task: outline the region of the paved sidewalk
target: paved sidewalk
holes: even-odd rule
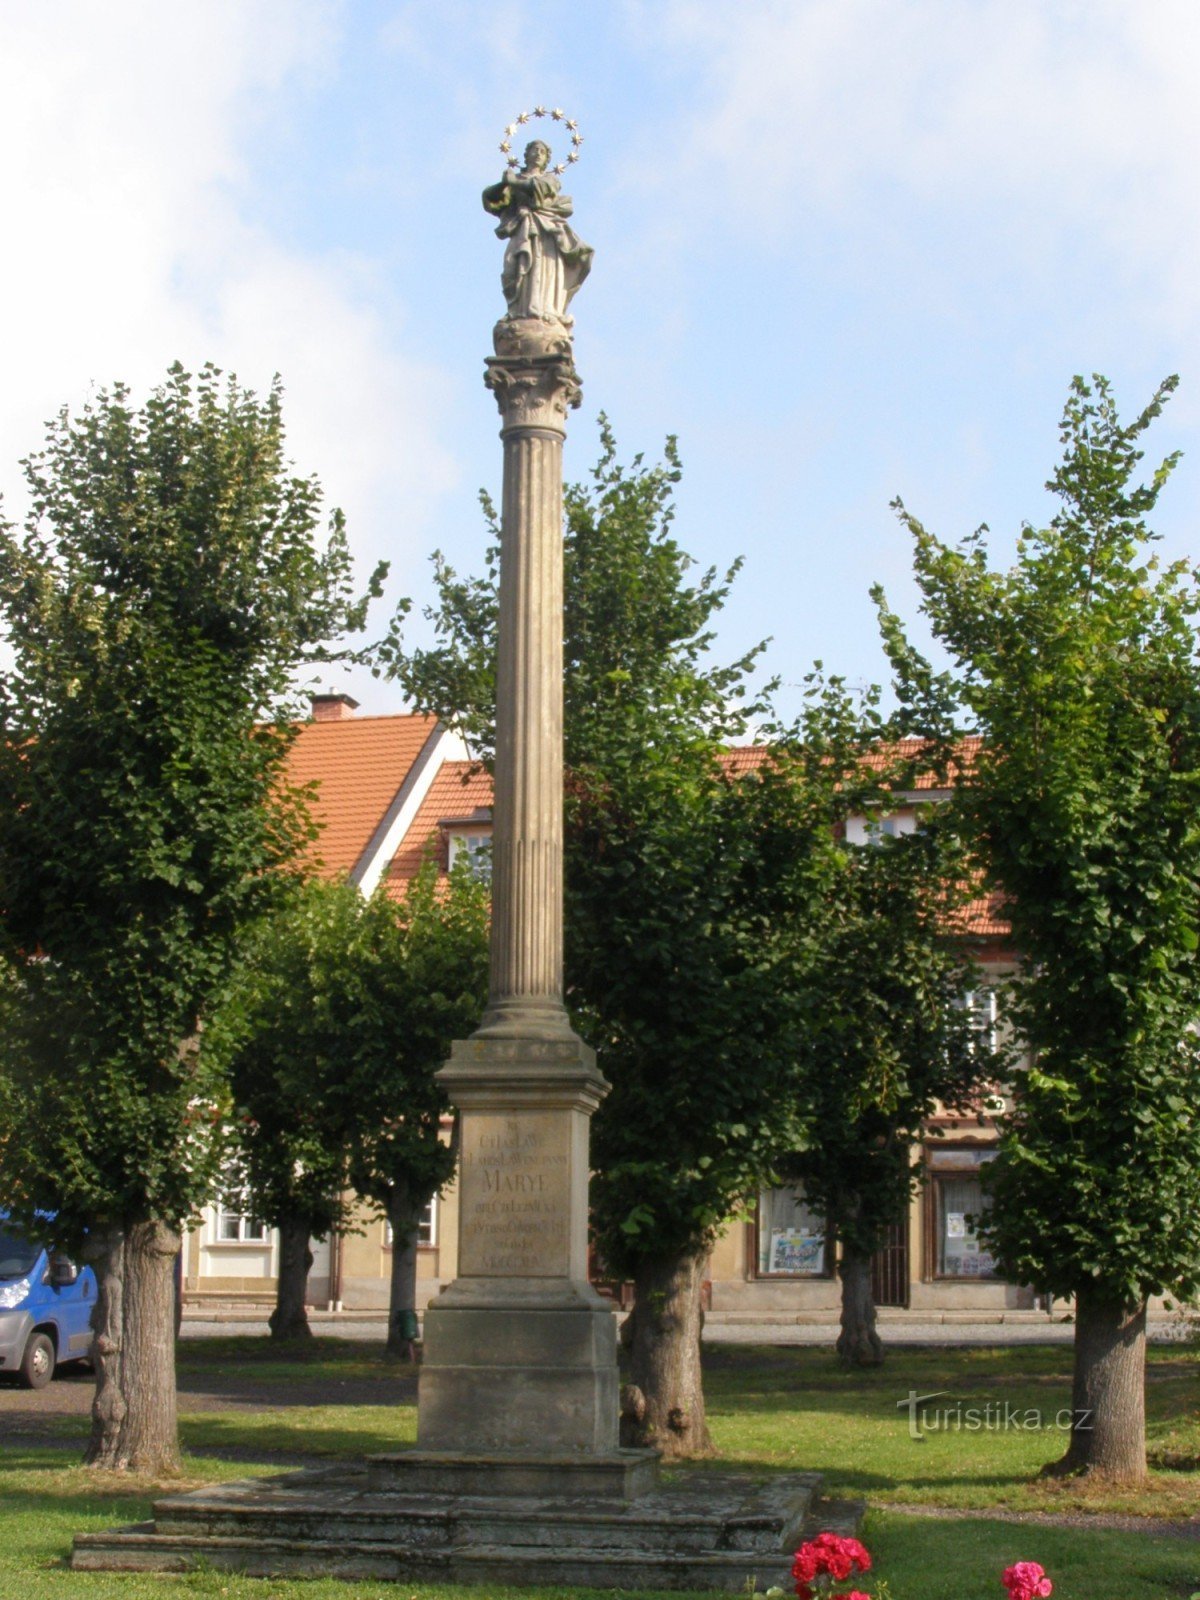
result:
[[[1070,1344],[1074,1336],[1074,1323],[1048,1319],[980,1322],[913,1321],[910,1314],[896,1319],[883,1312],[879,1316],[879,1332],[888,1345],[969,1346],[1036,1344]],[[804,1346],[833,1345],[838,1327],[834,1322],[732,1322],[710,1315],[704,1327],[704,1342],[751,1345]],[[200,1308],[185,1312],[181,1333],[183,1339],[234,1335],[267,1335],[267,1309],[251,1308],[218,1311]],[[382,1343],[386,1336],[386,1319],[379,1313],[309,1311],[309,1320],[314,1334]],[[1177,1342],[1181,1337],[1178,1323],[1166,1320],[1151,1323],[1149,1337],[1155,1343]]]

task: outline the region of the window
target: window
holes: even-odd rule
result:
[[[989,987],[966,992],[961,1003],[968,1014],[973,1027],[977,1032],[979,1046],[989,1052],[995,1052],[997,1040],[996,1033],[997,1011],[996,992]]]
[[[418,1247],[436,1247],[438,1231],[438,1197],[434,1195],[424,1209],[418,1223]],[[391,1222],[385,1219],[384,1226],[384,1247],[391,1248],[393,1244],[393,1232]]]
[[[270,1241],[270,1226],[254,1217],[251,1196],[247,1190],[234,1190],[226,1193],[217,1204],[215,1231],[217,1241],[221,1243],[266,1243]]]
[[[975,1223],[988,1207],[979,1175],[964,1173],[940,1174],[934,1179],[932,1194],[935,1210],[936,1250],[936,1271],[938,1277],[959,1279],[996,1277],[995,1259],[979,1243]]]
[[[472,876],[489,883],[492,875],[492,861],[491,856],[492,838],[490,830],[486,832],[451,831],[449,835],[448,846],[448,865],[452,868],[461,857],[467,857]]]
[[[848,818],[846,825],[846,842],[852,845],[879,845],[882,840],[898,838],[915,832],[918,828],[918,817],[910,809],[884,815],[862,815]]]
[[[828,1275],[826,1263],[830,1256],[825,1220],[804,1202],[802,1192],[793,1187],[760,1192],[757,1211],[757,1275],[796,1278],[822,1277]]]

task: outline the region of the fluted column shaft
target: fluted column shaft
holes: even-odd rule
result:
[[[567,405],[577,402],[578,382],[569,355],[557,353],[498,357],[488,363],[488,379],[501,407],[504,451],[493,839],[493,887],[489,1007],[478,1032],[486,1036],[559,1037],[569,1032],[563,1001],[562,914],[562,821],[563,715],[562,664],[562,455]]]

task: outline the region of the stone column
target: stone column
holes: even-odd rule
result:
[[[562,455],[568,407],[578,406],[581,392],[568,338],[531,319],[526,327],[503,320],[496,329],[497,356],[488,360],[485,380],[496,396],[501,412],[504,455],[497,677],[497,712],[492,855],[493,881],[489,1008],[477,1033],[484,1037],[570,1038],[563,998],[562,939],[562,616]]]
[[[562,997],[562,449],[568,408],[578,404],[580,391],[568,332],[539,318],[505,319],[498,326],[486,379],[501,407],[504,462],[489,1008],[476,1034],[455,1046],[439,1077],[460,1114],[459,1277],[428,1308],[420,1385],[418,1451],[456,1459],[451,1482],[479,1486],[482,1457],[490,1458],[496,1485],[580,1493],[581,1476],[599,1493],[628,1493],[643,1485],[653,1465],[648,1452],[618,1452],[618,1385],[614,1315],[587,1280],[589,1120],[608,1088],[591,1052],[570,1029]]]

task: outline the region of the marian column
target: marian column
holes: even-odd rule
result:
[[[457,1482],[482,1487],[480,1455],[493,1458],[494,1476],[522,1488],[635,1490],[651,1468],[647,1452],[618,1452],[618,1383],[613,1310],[587,1282],[589,1121],[608,1088],[590,1050],[572,1032],[562,999],[562,450],[568,410],[580,403],[568,304],[588,272],[593,254],[566,222],[572,211],[545,143],[536,139],[482,199],[506,244],[502,280],[508,310],[496,326],[485,381],[499,403],[504,454],[489,1008],[474,1036],[456,1043],[439,1079],[460,1113],[459,1276],[426,1311],[417,1450],[465,1459]],[[574,160],[581,138],[568,120]]]

